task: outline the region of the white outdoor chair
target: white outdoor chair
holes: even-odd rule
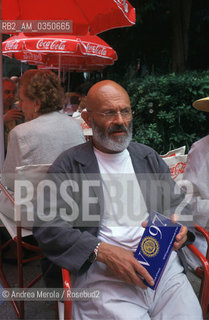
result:
[[[13,193],[8,191],[2,183],[0,183],[0,188],[1,192],[0,199],[0,219],[2,224],[1,227],[5,227],[11,237],[11,238],[4,243],[5,244],[0,244],[0,277],[4,287],[8,288],[11,286],[8,282],[3,263],[2,259],[3,255],[3,250],[10,245],[11,241],[15,243],[17,247],[17,262],[18,288],[28,288],[32,286],[41,278],[42,274],[38,274],[36,277],[32,278],[30,282],[26,284],[24,282],[24,264],[35,260],[39,260],[43,255],[38,245],[34,245],[26,241],[28,240],[28,236],[32,236],[32,230],[31,226],[27,228],[23,227],[18,221],[18,223],[14,221],[14,214],[15,202],[14,198]],[[34,165],[24,166],[16,168],[16,177],[20,179],[24,179],[24,176],[30,178],[30,179],[34,177],[33,182],[35,188],[38,183],[45,175],[49,166],[49,164],[45,165]],[[15,301],[13,298],[12,303],[17,314],[18,318],[24,318],[24,301]],[[31,257],[24,259],[23,256],[23,248],[27,249],[33,253]],[[7,208],[11,208],[7,211],[9,212],[8,217],[5,213]],[[2,208],[1,205],[1,200],[4,199],[2,202]],[[10,214],[13,213],[13,216]]]
[[[13,241],[17,247],[17,271],[18,283],[17,288],[28,288],[33,286],[42,276],[42,274],[39,274],[35,277],[28,283],[24,285],[24,264],[35,260],[39,260],[43,255],[39,247],[31,244],[27,242],[27,237],[32,235],[32,230],[25,229],[18,225],[13,221],[0,212],[0,219],[2,223],[1,227],[5,227],[9,233],[12,238],[8,240],[3,244],[0,243],[0,278],[5,288],[10,288],[10,285],[7,279],[4,269],[4,264],[2,258],[4,249],[10,245]],[[15,301],[13,298],[11,301],[17,314],[18,318],[23,319],[24,317],[24,301]],[[22,251],[24,248],[35,253],[29,258],[24,259]],[[1,183],[0,184],[1,192],[8,192]],[[9,198],[12,200],[10,194]]]
[[[30,225],[28,228],[22,227],[20,223],[16,223],[12,218],[12,216],[8,217],[0,211],[0,218],[1,222],[0,231],[1,227],[5,227],[12,238],[10,239],[3,244],[2,245],[0,241],[0,278],[5,288],[10,288],[6,275],[4,271],[2,257],[4,248],[8,246],[13,241],[17,246],[17,265],[18,283],[17,288],[30,288],[42,277],[42,273],[38,274],[36,277],[32,278],[30,282],[26,284],[24,282],[24,264],[32,261],[41,259],[44,255],[40,249],[37,245],[33,245],[27,242],[27,237],[32,235],[32,229]],[[22,179],[26,177],[33,181],[33,187],[37,188],[38,183],[44,178],[50,164],[42,164],[38,165],[32,165],[24,166],[16,168],[16,174],[17,178]],[[64,307],[58,308],[57,313],[59,312],[59,318],[67,320],[71,319],[71,314],[72,302],[69,300],[64,300]],[[24,319],[24,301],[15,301],[13,298],[12,302],[18,318]],[[0,183],[0,188],[1,192],[5,195],[8,201],[8,205],[10,204],[14,209],[15,205],[15,201],[12,193],[8,191],[2,183]],[[70,290],[71,288],[70,275],[68,271],[62,268],[63,288]],[[29,258],[24,259],[22,253],[23,247],[30,251],[34,252],[34,255]],[[59,303],[61,307],[63,305]]]

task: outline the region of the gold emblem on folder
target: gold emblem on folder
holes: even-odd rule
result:
[[[145,237],[142,242],[141,245],[141,249],[144,255],[148,256],[149,257],[153,257],[157,255],[159,251],[159,244],[157,240],[155,238],[151,237]]]

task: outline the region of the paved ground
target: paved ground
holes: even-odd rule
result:
[[[54,302],[50,301],[43,302],[37,301],[32,302],[27,300],[25,303],[25,319],[31,320],[36,319],[43,320],[47,320],[56,319],[56,314],[54,310]],[[13,319],[17,319],[16,313],[11,303],[12,302],[4,302],[0,307],[0,320]],[[40,266],[38,261],[30,263],[24,266],[24,279],[27,283],[32,276],[36,276],[40,271]],[[9,282],[13,287],[17,287],[17,279],[16,266],[13,264],[5,264],[5,272],[8,276]],[[34,287],[41,288],[45,288],[43,280],[39,280]]]
[[[25,319],[31,320],[36,319],[43,320],[47,320],[56,319],[56,315],[54,310],[54,303],[51,301],[43,302],[38,301],[33,302],[25,301]],[[12,306],[11,302],[4,302],[0,307],[0,320],[13,319],[17,319],[16,314]],[[25,277],[25,281],[27,281],[31,275],[36,275],[40,271],[40,267],[39,262],[34,262],[25,266],[25,271],[24,273]],[[15,287],[17,284],[16,266],[13,264],[5,264],[5,271],[8,275],[9,280],[11,284]],[[196,293],[199,291],[200,280],[191,273],[189,271],[188,276]],[[35,287],[39,288],[43,288],[44,286],[43,280],[40,280]],[[209,313],[207,318],[209,320]],[[80,320],[79,318],[75,320]],[[165,319],[168,320],[170,319]],[[189,319],[184,319],[187,320]]]

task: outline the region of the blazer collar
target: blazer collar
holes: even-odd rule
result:
[[[140,144],[135,143],[131,142],[128,147],[128,150],[131,158],[135,173],[145,173],[149,172],[149,170],[147,166],[147,158],[148,152],[142,148],[138,148],[140,147]]]
[[[75,156],[75,160],[80,163],[83,167],[84,172],[93,173],[99,173],[99,169],[98,164],[93,148],[93,144],[92,140],[89,141],[81,145],[83,147],[78,149],[77,148],[77,152]]]
[[[99,173],[99,169],[98,164],[93,148],[94,148],[92,139],[81,146],[83,147],[78,149],[76,156],[75,154],[75,160],[81,164],[83,166],[84,172],[93,173]],[[144,148],[140,148],[140,150],[136,151],[136,147],[138,149],[139,144],[131,142],[127,148],[131,157],[135,172],[138,172],[140,166],[140,172],[147,172],[146,167],[147,167],[147,163],[146,158],[149,152],[148,151],[143,149]]]
[[[89,141],[84,144],[83,144],[81,149],[80,147],[74,159],[78,162],[79,162],[82,167],[81,171],[85,174],[86,178],[90,181],[92,180],[96,180],[100,182],[98,187],[92,187],[96,196],[98,199],[99,204],[100,208],[100,213],[104,213],[104,198],[102,184],[102,178],[100,173],[98,164],[93,148],[93,141]]]

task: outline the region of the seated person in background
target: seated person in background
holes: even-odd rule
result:
[[[19,80],[20,80],[18,76],[13,76],[9,78],[12,80],[16,87],[15,103],[18,107],[19,97],[19,93],[18,95],[19,87]]]
[[[37,211],[33,233],[46,257],[43,262],[44,275],[48,285],[53,288],[60,286],[60,267],[64,267],[71,272],[72,288],[84,288],[99,291],[102,295],[84,300],[74,300],[72,305],[73,319],[116,319],[120,320],[135,319],[162,319],[195,320],[202,319],[201,309],[196,296],[185,274],[182,264],[185,260],[180,249],[187,239],[191,242],[191,235],[186,226],[182,227],[175,240],[174,248],[156,291],[145,286],[142,278],[146,279],[150,285],[154,284],[153,279],[141,263],[134,258],[134,254],[144,229],[140,224],[148,218],[150,212],[157,210],[163,214],[169,216],[174,213],[183,200],[185,196],[172,179],[168,167],[158,154],[150,147],[137,143],[131,142],[132,134],[132,114],[129,97],[125,89],[113,81],[105,80],[93,85],[88,93],[86,103],[87,109],[83,116],[87,123],[93,130],[93,136],[92,140],[68,150],[63,153],[57,158],[48,171],[53,182],[57,185],[56,194],[57,200],[56,217],[47,222]],[[64,200],[60,184],[71,181],[74,177],[77,188],[76,192],[68,187],[68,195],[74,202],[72,206]],[[47,217],[51,209],[50,195],[45,193],[44,213]],[[182,219],[192,211],[189,206],[184,206],[182,210]],[[155,195],[150,186],[154,187],[156,181],[158,190]]]
[[[72,106],[73,114],[78,110],[78,109],[80,101],[79,100],[79,96],[76,94],[72,94],[70,98],[71,108]]]
[[[79,103],[79,96],[76,94],[72,92],[71,93],[67,92],[66,94],[65,92],[65,102],[64,106],[61,111],[63,113],[68,114],[66,115],[72,116],[75,111],[77,110]]]
[[[15,127],[18,124],[23,122],[23,114],[21,110],[13,103],[15,103],[16,85],[10,78],[3,78],[3,117],[4,123],[5,143],[5,149],[6,149],[8,141],[8,137],[9,131]]]
[[[90,128],[83,118],[82,115],[82,111],[85,110],[86,106],[86,100],[87,94],[89,90],[93,84],[93,82],[86,82],[77,87],[76,92],[79,96],[79,104],[77,110],[73,113],[72,117],[79,122],[82,128],[83,132],[86,137],[88,137],[92,136],[92,128]]]
[[[7,154],[4,164],[2,176],[3,182],[11,191],[14,191],[15,168],[19,166],[39,164],[49,164],[53,162],[60,153],[69,148],[85,141],[81,128],[72,118],[59,112],[63,104],[64,93],[58,77],[50,71],[39,70],[28,70],[21,76],[20,83],[19,96],[20,106],[23,110],[26,122],[15,127],[9,134]],[[4,193],[0,193],[0,212],[12,220],[14,219],[14,208]],[[26,229],[31,229],[32,222],[28,223],[24,205],[21,211],[21,223]],[[4,253],[4,258],[10,259],[15,257],[16,252],[16,248],[10,246],[10,250]],[[4,228],[2,235],[2,242],[6,241],[9,236]],[[36,173],[32,173],[32,177],[36,178],[41,174],[37,171]],[[13,82],[11,88],[15,88]]]
[[[76,93],[78,94],[79,98],[79,105],[77,110],[78,112],[82,112],[86,107],[86,98],[89,90],[92,86],[94,83],[90,81],[86,81],[88,82],[85,82],[80,85],[76,88]]]
[[[33,69],[25,72],[20,79],[20,86],[19,93],[20,105],[24,113],[26,122],[17,126],[11,131],[9,135],[7,155],[4,163],[2,176],[4,184],[12,191],[14,191],[14,187],[15,171],[16,167],[33,164],[50,164],[56,159],[59,154],[70,147],[83,143],[85,139],[81,129],[75,120],[68,116],[59,112],[63,105],[64,93],[59,79],[53,72],[46,70],[37,70]],[[0,211],[6,214],[6,203],[2,199],[2,193],[0,199]]]
[[[206,229],[209,233],[209,135],[208,135],[193,144],[188,154],[187,162],[184,173],[183,179],[191,183],[187,188],[188,195],[191,197],[191,204],[193,209],[194,215],[194,222]],[[207,249],[207,244],[205,239],[198,231],[196,237],[194,244],[205,256]],[[197,100],[193,103],[193,107],[197,109],[202,111],[209,112],[209,97]],[[196,269],[201,263],[188,248],[184,248],[185,253],[187,257],[188,261],[192,268]]]
[[[17,76],[11,76],[10,79],[14,82],[17,87],[19,83],[19,77]]]

